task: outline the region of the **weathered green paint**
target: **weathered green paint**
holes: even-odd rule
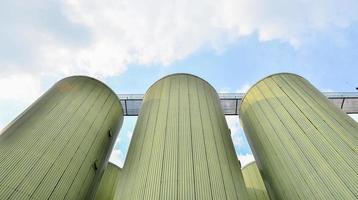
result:
[[[0,137],[0,199],[83,199],[95,190],[96,182],[102,173],[104,164],[108,159],[123,118],[121,105],[115,93],[102,83],[92,78],[80,76],[75,76],[61,80],[18,117],[5,129]],[[109,129],[113,133],[112,137],[109,136]]]
[[[296,75],[284,73],[270,76],[262,80],[252,87],[246,95],[241,105],[240,114],[245,133],[254,152],[255,157],[269,194],[272,199],[340,199],[349,200],[358,199],[358,124],[334,105],[305,79]]]
[[[168,199],[194,199],[198,200],[203,199],[248,199],[239,163],[237,159],[224,116],[216,91],[205,81],[195,76],[184,74],[175,74],[163,78],[152,85],[145,95],[123,170],[122,182],[118,185],[115,199],[122,200],[147,199],[151,200]]]
[[[115,191],[119,182],[121,181],[122,172],[120,168],[114,164],[110,163],[108,163],[103,175],[95,197],[96,200],[112,200],[114,197]]]
[[[243,167],[242,172],[245,183],[246,189],[248,194],[249,200],[269,200],[269,196],[268,195],[263,181],[259,171],[255,162],[252,162]]]

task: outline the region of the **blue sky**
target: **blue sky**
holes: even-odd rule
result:
[[[313,2],[300,0],[285,1],[281,0],[219,0],[173,1],[157,0],[148,2],[143,0],[124,0],[120,1],[106,0],[71,0],[57,1],[34,0],[30,2],[17,0],[5,1],[0,2],[0,127],[4,127],[23,110],[54,83],[64,77],[77,74],[93,76],[106,83],[118,93],[144,93],[150,85],[160,78],[168,74],[179,72],[195,74],[207,80],[220,92],[243,92],[260,79],[271,74],[281,72],[292,72],[302,75],[322,91],[354,91],[358,84],[357,78],[358,70],[358,2],[354,0],[318,0]],[[252,159],[249,147],[245,139],[237,117],[231,117],[226,119],[232,130],[236,151],[243,164]],[[122,164],[136,119],[127,117],[123,126],[111,160]]]

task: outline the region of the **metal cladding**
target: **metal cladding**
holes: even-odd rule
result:
[[[259,171],[255,162],[251,162],[242,168],[242,172],[246,187],[247,192],[248,194],[249,200],[268,200],[270,199],[268,195],[263,181]]]
[[[276,74],[263,79],[251,88],[241,104],[240,115],[244,129],[270,196],[273,199],[358,199],[358,124],[352,119],[331,103],[315,88],[303,78],[293,74]]]
[[[145,95],[123,170],[123,181],[118,185],[115,199],[127,200],[146,199],[152,200],[161,199],[248,199],[238,160],[230,136],[230,132],[227,126],[217,93],[208,83],[197,77],[186,74],[175,74],[163,78],[152,85]]]
[[[92,78],[80,76],[76,76],[62,79],[18,117],[5,129],[0,137],[0,199],[84,199],[95,190],[96,183],[102,173],[104,164],[108,159],[123,118],[123,112],[119,101],[115,93],[102,83]]]
[[[119,182],[120,182],[121,178],[122,172],[120,168],[114,164],[110,163],[108,163],[108,164],[101,179],[101,181],[96,194],[95,197],[96,200],[112,200],[114,197],[115,191]]]

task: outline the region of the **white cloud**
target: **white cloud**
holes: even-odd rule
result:
[[[3,132],[2,131],[3,128],[5,128],[5,124],[3,124],[0,120],[0,136]]]
[[[82,24],[90,29],[94,39],[93,46],[84,50],[80,53],[74,54],[79,64],[85,60],[87,65],[112,66],[100,59],[107,56],[106,62],[112,62],[116,65],[122,66],[128,63],[157,63],[168,64],[175,60],[183,58],[204,46],[208,46],[215,49],[223,48],[227,44],[236,40],[240,37],[254,33],[258,33],[260,39],[264,41],[276,39],[288,42],[297,47],[305,36],[315,31],[324,31],[332,27],[341,27],[346,26],[358,19],[358,15],[353,8],[358,8],[358,4],[354,1],[315,1],[315,2],[296,0],[290,2],[278,0],[274,1],[264,0],[223,0],[173,1],[157,0],[153,1],[133,0],[114,1],[110,0],[101,1],[91,0],[66,0],[66,14],[74,22]],[[98,55],[94,60],[90,60],[90,55]]]
[[[241,86],[243,87],[241,87],[234,92],[238,93],[245,93],[250,89],[252,85],[247,83],[243,85]]]
[[[233,141],[234,146],[240,147],[244,145],[245,142],[243,132],[239,130],[242,130],[240,123],[239,118],[238,116],[227,116],[225,117],[229,128],[230,128],[231,133],[231,137]]]
[[[251,162],[255,160],[252,154],[240,154],[239,153],[238,158],[240,161],[242,167],[243,167]]]
[[[220,93],[230,93],[231,91],[231,89],[227,87],[223,88],[221,88],[217,90],[219,94]]]
[[[354,119],[354,120],[358,122],[358,114],[350,114],[349,116]]]
[[[123,135],[120,131],[119,135],[116,140],[114,149],[113,150],[110,157],[109,161],[119,166],[119,167],[123,167],[125,161],[129,146],[133,133],[133,131],[126,131]],[[126,123],[125,121],[124,123]]]
[[[122,168],[124,163],[124,156],[120,149],[114,149],[111,154],[110,159],[109,157],[109,162],[113,163]]]
[[[37,99],[43,91],[41,86],[41,82],[39,78],[31,74],[23,73],[7,75],[2,76],[0,71],[0,113],[1,111],[0,120],[0,130],[2,130],[5,126],[7,124],[18,115],[27,107]]]
[[[5,76],[0,78],[0,90],[1,94],[0,97],[0,101],[10,101],[29,102],[33,102],[41,93],[42,92],[40,80],[36,77],[30,74],[12,74],[14,75]]]
[[[152,63],[168,64],[174,61],[185,57],[202,48],[224,49],[229,44],[243,36],[251,34],[257,34],[260,40],[264,41],[277,39],[298,46],[305,37],[315,32],[327,31],[336,27],[346,27],[358,20],[358,2],[354,0],[319,0],[315,1],[299,0],[286,1],[280,0],[216,0],[176,1],[156,0],[152,1],[138,0],[124,0],[120,1],[110,0],[67,0],[63,2],[39,0],[26,4],[16,0],[3,3],[0,9],[2,28],[0,35],[0,66],[2,70],[14,73],[19,70],[33,73],[56,74],[66,75],[73,74],[85,74],[99,77],[117,75],[126,70],[126,66],[131,63],[147,64]]]
[[[319,90],[322,92],[336,92],[333,90],[328,88],[324,88]]]
[[[127,132],[127,136],[126,136],[129,144],[129,142],[130,142],[133,135],[133,131],[129,131]]]

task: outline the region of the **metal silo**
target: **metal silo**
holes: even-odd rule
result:
[[[263,181],[259,171],[255,162],[251,162],[242,168],[242,172],[245,183],[246,189],[248,194],[249,200],[268,200],[270,199],[268,195]]]
[[[109,163],[108,164],[101,179],[100,184],[96,193],[95,198],[97,200],[112,200],[114,197],[115,192],[118,185],[121,180],[122,173],[122,169],[115,165],[116,164]]]
[[[253,150],[255,158],[260,169],[268,191],[272,199],[358,199],[358,124],[346,114],[329,102],[327,98],[302,77],[293,74],[283,73],[270,76],[260,81],[251,88],[243,99],[240,110],[240,116],[246,135]]]
[[[152,200],[163,199],[221,199],[248,199],[240,168],[240,164],[235,153],[223,112],[215,89],[202,79],[189,74],[174,74],[161,79],[151,86],[145,95],[123,170],[123,179],[117,188],[116,199],[141,199],[148,199]]]
[[[92,78],[81,76],[74,76],[62,80],[57,83],[11,123],[2,133],[0,137],[0,199],[83,199],[93,191],[103,170],[104,164],[108,159],[123,118],[121,105],[115,93],[104,84]]]

